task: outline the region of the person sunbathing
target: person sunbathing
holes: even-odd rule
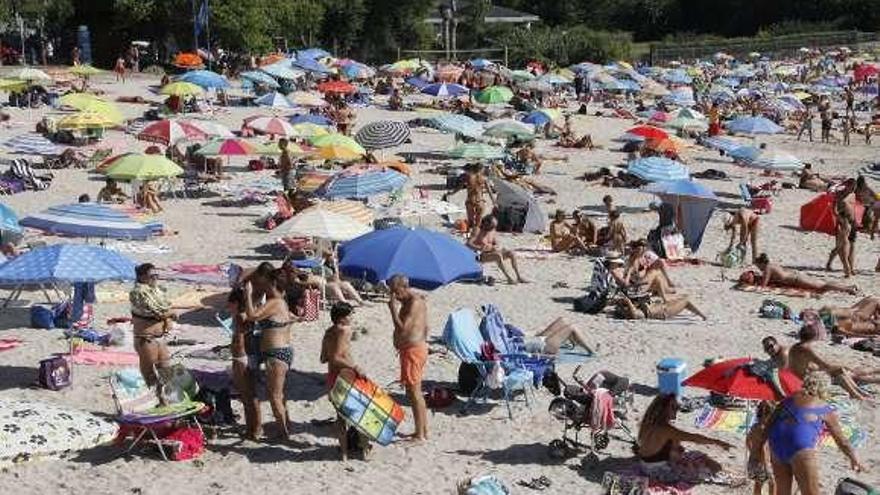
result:
[[[574,222],[572,226],[572,234],[578,238],[581,242],[587,246],[595,246],[597,243],[598,233],[598,229],[594,222],[589,218],[585,216],[578,210],[573,210],[572,215]]]
[[[525,352],[538,354],[557,355],[564,345],[569,343],[582,348],[591,353],[592,351],[586,339],[584,332],[574,327],[561,316],[552,322],[543,330],[537,333],[532,337],[526,337],[523,343]]]
[[[637,240],[630,244],[630,254],[627,260],[623,278],[627,287],[645,286],[651,294],[660,297],[663,301],[667,300],[669,294],[675,294],[674,285],[669,277],[664,260],[655,253],[649,249],[645,240]]]
[[[158,191],[152,181],[145,181],[141,187],[140,192],[140,198],[141,202],[140,206],[151,211],[153,213],[158,213],[164,210],[159,202],[158,197]]]
[[[555,212],[554,218],[549,227],[549,237],[552,251],[558,253],[563,252],[572,253],[576,252],[585,253],[588,249],[585,243],[576,235],[572,231],[574,228],[565,221],[565,212],[560,209]]]
[[[752,210],[748,208],[741,208],[727,217],[724,222],[724,230],[730,232],[730,243],[724,252],[729,252],[734,246],[738,238],[739,241],[737,245],[742,251],[744,256],[747,249],[747,246],[750,242],[752,250],[752,262],[754,263],[758,255],[758,236],[760,229],[760,217]]]
[[[561,147],[572,148],[587,148],[591,150],[595,148],[590,134],[587,134],[579,138],[573,131],[571,123],[571,115],[567,114],[564,119],[564,123],[557,145]]]
[[[777,264],[770,262],[766,253],[761,253],[755,261],[755,265],[761,270],[762,278],[760,281],[761,286],[766,287],[771,285],[804,289],[810,291],[825,292],[832,291],[845,292],[851,294],[858,294],[858,287],[854,285],[847,285],[832,281],[820,281],[800,274],[792,271],[787,271]]]
[[[865,368],[857,369],[851,369],[844,366],[827,361],[819,355],[813,347],[814,343],[819,340],[819,331],[816,325],[803,325],[798,333],[799,342],[792,346],[788,352],[788,368],[801,379],[805,378],[807,374],[817,371],[823,371],[829,374],[835,382],[847,391],[852,398],[860,400],[870,398],[857,384],[862,383],[880,383],[880,369]]]
[[[535,152],[534,149],[534,142],[529,142],[520,148],[515,154],[515,159],[520,163],[526,166],[532,166],[533,174],[538,175],[542,166],[542,162]]]
[[[805,189],[817,192],[827,190],[831,183],[829,180],[822,178],[819,174],[812,171],[812,165],[809,163],[805,163],[803,169],[800,174],[798,187],[801,189]]]
[[[664,320],[668,319],[681,313],[686,310],[698,316],[705,321],[708,318],[694,304],[690,302],[687,296],[679,296],[663,301],[642,300],[634,301],[628,297],[624,296],[618,300],[616,314],[623,319],[641,320],[641,319]]]
[[[479,229],[468,239],[466,245],[477,253],[478,259],[481,263],[495,262],[507,279],[509,284],[522,283],[528,282],[521,275],[518,266],[518,260],[516,256],[513,252],[506,249],[500,249],[497,240],[497,219],[492,215],[487,215],[481,220]],[[517,279],[514,279],[505,265],[505,261],[509,262]]]
[[[868,296],[848,307],[843,307],[826,305],[819,309],[818,314],[827,328],[831,328],[838,327],[838,330],[845,335],[851,331],[856,333],[867,332],[873,333],[876,325],[876,320],[880,319],[880,297],[874,296]]]

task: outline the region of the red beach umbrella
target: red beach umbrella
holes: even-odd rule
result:
[[[771,383],[751,373],[747,368],[748,363],[754,360],[750,358],[739,358],[713,364],[693,375],[684,381],[684,385],[706,389],[715,392],[744,399],[755,400],[779,400]],[[779,378],[782,389],[788,396],[800,390],[802,386],[802,381],[790,371],[785,369],[779,369]]]

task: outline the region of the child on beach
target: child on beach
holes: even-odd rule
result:
[[[756,421],[748,433],[746,439],[746,446],[752,454],[748,460],[747,472],[748,478],[754,481],[753,490],[753,495],[762,495],[765,482],[769,487],[769,495],[775,495],[776,491],[774,480],[768,468],[769,448],[764,432],[772,416],[773,407],[769,401],[761,401],[756,412]],[[760,438],[765,440],[763,445],[756,445]]]
[[[331,307],[330,315],[332,324],[325,332],[322,342],[320,361],[327,364],[328,370],[326,381],[328,392],[332,389],[340,372],[346,369],[350,369],[360,376],[364,373],[354,362],[350,354],[352,333],[351,324],[351,316],[354,308],[348,303],[340,302]],[[340,445],[341,457],[343,461],[347,460],[349,451],[348,438],[348,426],[343,416],[337,415],[337,432]],[[363,448],[364,456],[368,454],[369,442],[359,442]]]

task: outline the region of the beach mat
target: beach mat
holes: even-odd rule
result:
[[[737,284],[733,288],[740,291],[767,295],[771,295],[793,297],[803,298],[810,297],[821,297],[821,293],[816,291],[811,291],[804,289],[789,287],[767,286]]]
[[[357,376],[350,370],[346,369],[340,373],[329,394],[330,401],[342,417],[362,434],[383,446],[391,443],[398,427],[403,421],[405,417],[403,409],[382,389],[369,379],[363,376]]]
[[[755,421],[755,410],[727,410],[716,408],[707,403],[695,418],[694,423],[697,428],[734,433],[744,437]],[[864,444],[867,439],[867,433],[851,418],[847,416],[853,412],[854,406],[845,399],[838,402],[828,401],[832,405],[839,410],[841,427],[845,436],[853,447],[858,447]],[[824,447],[835,446],[833,439],[826,429],[820,436],[820,444]]]

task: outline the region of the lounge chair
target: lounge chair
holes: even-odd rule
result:
[[[161,406],[154,390],[147,386],[138,369],[129,368],[111,373],[109,381],[117,413],[115,420],[121,427],[134,435],[134,439],[126,450],[126,453],[130,452],[146,437],[156,444],[163,459],[167,461],[168,459],[158,433],[173,423],[183,421],[191,421],[200,429],[196,416],[205,409],[204,403],[192,401],[187,395],[184,399]],[[121,443],[126,439],[122,435]]]
[[[753,196],[750,191],[748,185],[744,183],[739,183],[739,189],[741,194],[741,198],[745,201],[749,208],[753,209],[756,213],[761,214],[770,213],[773,205],[773,199],[767,195]]]
[[[474,312],[466,307],[457,310],[449,315],[443,334],[443,339],[449,351],[461,360],[463,365],[468,365],[478,371],[477,381],[467,401],[460,411],[465,414],[475,402],[480,398],[485,404],[490,390],[488,378],[494,366],[499,363],[505,371],[505,377],[500,385],[503,391],[503,398],[507,407],[509,420],[513,418],[511,403],[516,391],[522,391],[527,406],[531,408],[530,394],[534,396],[534,373],[523,366],[519,356],[510,359],[490,360],[484,360],[482,351],[485,341],[482,335]]]

